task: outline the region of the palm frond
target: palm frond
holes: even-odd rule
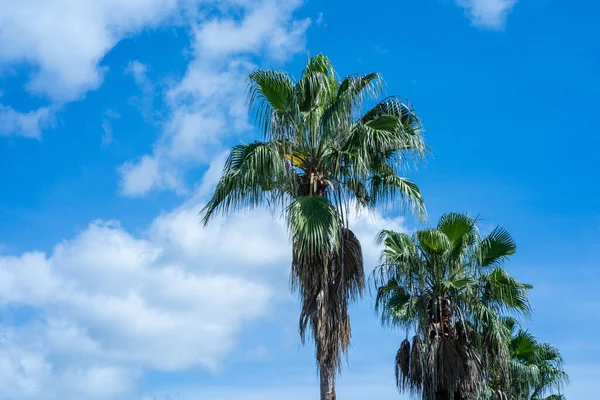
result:
[[[389,97],[375,106],[364,115],[360,121],[363,125],[382,116],[392,116],[396,118],[397,124],[392,131],[395,139],[391,142],[392,146],[385,149],[389,150],[410,150],[418,157],[423,157],[427,149],[422,136],[423,129],[420,120],[414,111],[411,105],[404,102],[396,97]]]
[[[294,83],[292,79],[286,72],[274,70],[259,70],[253,72],[249,75],[247,88],[249,109],[254,110],[256,123],[266,136],[270,129],[273,116],[275,113],[281,119],[285,114],[290,112],[293,103]]]
[[[408,276],[421,273],[422,264],[419,255],[417,247],[415,243],[410,236],[404,233],[387,230],[381,230],[376,238],[376,244],[380,245],[383,244],[384,248],[381,253],[379,259],[380,264],[374,272],[375,284],[383,284],[389,279],[394,279],[399,276]]]
[[[390,279],[387,284],[379,287],[376,295],[375,306],[376,311],[381,313],[382,322],[385,323],[398,326],[405,328],[409,328],[414,321],[423,306],[423,301],[417,297],[412,296],[394,279]]]
[[[294,247],[295,258],[310,260],[321,260],[339,248],[340,228],[340,218],[336,210],[326,198],[317,196],[304,196],[296,198],[288,207],[287,212],[287,220],[291,233],[292,242]]]
[[[299,106],[301,111],[306,113],[318,107],[323,109],[334,97],[338,85],[334,68],[330,60],[321,54],[311,57],[300,78],[296,85],[295,91]]]
[[[338,252],[334,253],[334,257],[331,264],[336,266],[336,271],[339,276],[335,278],[337,282],[342,282],[341,293],[350,300],[354,301],[361,297],[364,291],[365,281],[362,247],[356,235],[349,229],[345,228],[341,228],[342,238],[342,243]]]
[[[389,170],[381,170],[377,173],[374,173],[370,179],[370,191],[369,196],[370,202],[370,206],[374,207],[382,203],[392,203],[398,195],[402,200],[404,204],[408,205],[411,210],[416,212],[420,219],[426,218],[426,211],[423,197],[418,186],[406,178],[397,175]]]
[[[424,375],[423,366],[423,344],[420,335],[414,335],[411,348],[410,365],[410,391],[415,394],[422,390],[423,380],[423,373]]]
[[[518,313],[522,315],[528,315],[531,311],[531,306],[529,301],[528,292],[533,286],[521,283],[507,274],[505,270],[501,268],[496,268],[488,274],[482,274],[482,281],[484,284],[483,301],[493,308],[499,311],[505,310]]]
[[[426,253],[431,254],[441,254],[446,252],[450,250],[451,244],[448,238],[444,233],[440,231],[435,229],[430,228],[418,231],[417,230],[416,236],[418,240],[420,246]]]
[[[507,257],[516,253],[516,245],[513,239],[509,233],[501,227],[497,227],[481,241],[479,260],[481,267],[496,266],[500,266],[501,264]]]
[[[383,80],[379,73],[375,72],[363,75],[356,74],[347,76],[340,84],[336,95],[338,99],[344,99],[349,101],[358,106],[362,104],[363,100],[367,99],[376,98],[381,92],[383,84]]]
[[[396,383],[398,387],[403,389],[410,386],[410,376],[409,372],[411,352],[410,343],[407,339],[403,340],[399,349],[396,355],[395,370],[396,379]]]
[[[231,211],[242,209],[251,209],[264,203],[271,197],[281,196],[284,190],[285,167],[282,159],[273,143],[254,142],[246,145],[240,145],[233,147],[227,159],[223,170],[223,174],[216,187],[212,197],[200,213],[203,217],[202,222],[206,225],[215,213],[226,214]]]
[[[475,242],[478,236],[475,219],[465,214],[457,213],[453,212],[442,215],[438,223],[437,228],[447,236],[451,244],[451,251],[455,253],[458,257],[467,246],[472,246]]]

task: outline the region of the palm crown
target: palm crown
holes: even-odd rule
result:
[[[499,384],[492,384],[492,391],[499,400],[509,399],[520,400],[564,400],[564,396],[560,394],[563,388],[569,381],[567,374],[563,369],[563,360],[559,350],[547,343],[540,342],[530,333],[521,329],[516,321],[510,318],[504,323],[510,332],[509,346],[510,356],[510,378],[508,383],[503,386]]]
[[[378,74],[354,75],[339,80],[329,59],[320,55],[311,57],[297,82],[285,72],[273,70],[257,70],[250,75],[248,89],[250,108],[255,114],[258,126],[264,133],[264,140],[235,146],[226,161],[222,176],[211,199],[203,210],[205,224],[215,215],[239,209],[268,205],[273,208],[281,207],[290,231],[293,251],[292,286],[298,290],[303,303],[299,329],[303,339],[308,331],[315,339],[318,364],[322,374],[329,378],[327,385],[333,386],[332,376],[339,367],[341,354],[347,350],[350,338],[348,302],[362,294],[364,283],[363,261],[360,244],[348,227],[348,216],[351,206],[372,208],[384,203],[391,203],[398,195],[420,215],[424,215],[424,203],[418,187],[399,174],[410,162],[421,159],[426,151],[419,119],[410,106],[396,97],[388,97],[363,113],[363,104],[376,98],[381,93],[382,81]]]
[[[396,378],[399,389],[422,393],[422,399],[458,399],[471,398],[484,391],[491,375],[505,383],[509,378],[509,332],[504,323],[504,314],[527,314],[530,309],[527,293],[531,286],[520,283],[509,276],[501,267],[504,260],[515,252],[516,246],[510,235],[500,227],[482,238],[476,227],[476,220],[464,214],[452,213],[442,216],[436,228],[418,230],[414,236],[391,231],[381,231],[379,241],[385,245],[381,258],[381,265],[375,276],[378,287],[376,306],[381,311],[384,320],[414,333],[412,343],[406,339],[402,343],[396,357]]]

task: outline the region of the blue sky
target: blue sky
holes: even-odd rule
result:
[[[409,97],[424,121],[427,140],[434,154],[425,166],[409,174],[425,194],[431,222],[448,210],[482,214],[484,230],[500,223],[514,235],[519,251],[508,267],[515,276],[536,286],[531,297],[536,313],[526,324],[537,337],[561,348],[573,383],[566,392],[570,400],[591,398],[600,375],[600,350],[594,332],[600,328],[597,297],[600,213],[594,153],[600,142],[593,119],[600,102],[600,47],[594,2],[577,7],[550,0],[450,0],[339,2],[328,0],[132,0],[128,1],[0,0],[0,319],[0,399],[178,399],[241,400],[316,397],[317,389],[312,347],[300,348],[297,332],[298,305],[287,289],[289,250],[284,225],[261,210],[201,228],[196,215],[219,174],[226,148],[255,136],[245,108],[244,78],[254,68],[284,68],[298,75],[307,54],[326,53],[342,74],[377,71],[386,79],[388,93]],[[380,328],[369,297],[353,310],[353,347],[338,389],[340,399],[399,399],[393,380],[393,356],[404,334]],[[362,240],[369,269],[374,266],[378,250],[371,239],[380,228],[412,230],[420,226],[414,218],[393,214],[357,215],[353,226]]]

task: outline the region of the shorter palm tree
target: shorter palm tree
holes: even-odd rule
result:
[[[562,393],[564,386],[568,384],[568,376],[563,369],[563,360],[558,349],[547,343],[540,342],[530,333],[519,328],[515,320],[508,318],[505,324],[510,333],[510,342],[509,347],[511,360],[509,385],[503,388],[498,385],[493,389],[497,400],[511,399],[518,400],[564,400]]]
[[[383,322],[406,329],[406,337],[396,355],[396,381],[400,390],[422,395],[422,400],[442,400],[475,398],[485,392],[490,372],[508,382],[510,368],[509,331],[504,323],[503,315],[528,314],[530,309],[527,293],[531,286],[521,283],[509,276],[501,266],[507,257],[515,253],[517,247],[510,235],[499,227],[483,238],[479,233],[475,219],[464,214],[450,213],[441,217],[437,227],[418,231],[413,235],[385,230],[379,234],[378,241],[384,245],[380,266],[373,275],[377,287],[376,309],[382,312]],[[407,340],[409,332],[413,333],[412,341]]]

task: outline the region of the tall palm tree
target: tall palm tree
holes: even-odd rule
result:
[[[559,350],[547,343],[540,342],[528,332],[520,329],[516,321],[509,318],[505,324],[510,333],[509,343],[510,359],[510,379],[507,385],[495,384],[492,377],[492,389],[495,400],[563,400],[566,398],[561,393],[564,386],[568,384],[568,376],[563,369],[563,360]]]
[[[475,219],[463,214],[450,213],[441,217],[437,227],[417,231],[413,236],[391,231],[382,231],[377,240],[385,245],[381,257],[381,265],[374,274],[375,282],[378,286],[376,308],[382,312],[383,321],[405,329],[407,337],[402,343],[396,357],[396,381],[400,390],[421,394],[423,400],[441,400],[474,398],[484,392],[487,386],[487,378],[492,370],[503,382],[507,380],[510,362],[508,340],[509,334],[502,317],[506,314],[528,314],[530,309],[527,293],[531,286],[523,284],[510,277],[502,267],[503,261],[516,252],[516,245],[508,232],[498,227],[484,237],[479,234]],[[409,332],[413,334],[412,343],[408,340]]]
[[[302,302],[299,328],[303,344],[309,335],[314,339],[321,386],[321,400],[335,399],[335,377],[341,366],[341,356],[347,352],[351,335],[348,307],[351,302],[363,294],[364,276],[361,245],[349,226],[348,216],[352,207],[369,208],[392,202],[399,197],[421,216],[425,212],[422,197],[417,186],[399,174],[412,161],[419,161],[426,151],[419,119],[410,106],[396,97],[389,97],[375,104],[365,112],[362,103],[378,98],[383,83],[379,74],[351,75],[340,81],[328,57],[319,55],[310,58],[299,79],[295,80],[287,73],[275,70],[258,70],[250,74],[248,89],[250,108],[255,114],[258,127],[264,132],[264,140],[236,146],[232,149],[211,199],[202,211],[205,224],[216,214],[226,214],[232,211],[268,205],[274,210],[280,208],[290,231],[292,250],[291,286],[298,292]]]

